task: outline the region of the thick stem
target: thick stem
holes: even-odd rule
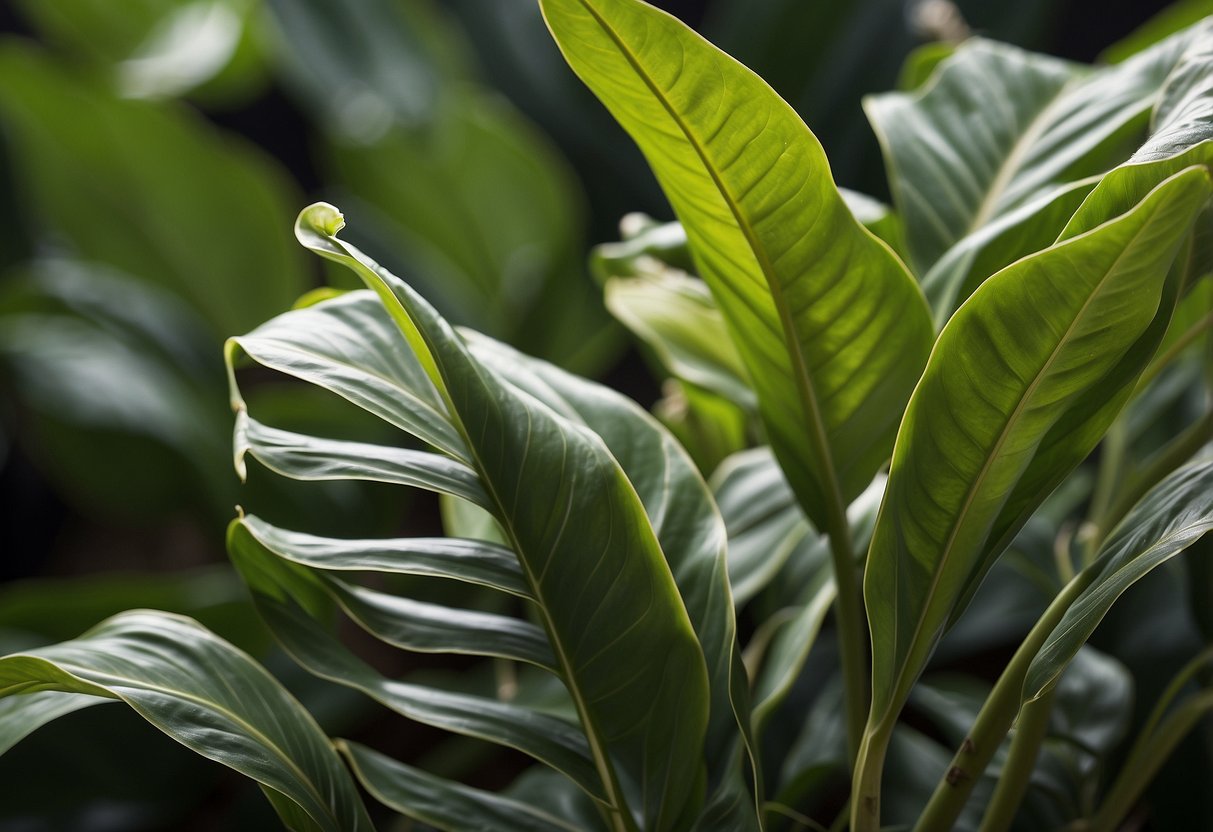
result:
[[[1008,756],[1000,778],[986,810],[979,832],[1006,832],[1010,827],[1016,812],[1028,788],[1041,746],[1048,732],[1055,689],[1024,706],[1017,721]]]
[[[849,531],[844,510],[840,507],[831,512],[829,534],[834,573],[838,591],[835,601],[835,614],[839,640],[841,666],[844,684],[844,704],[848,743],[848,762],[854,766],[862,739],[869,704],[866,630],[857,567],[851,547]]]
[[[1053,601],[1022,642],[983,705],[968,735],[957,752],[914,828],[916,832],[937,832],[951,829],[962,811],[974,787],[1005,737],[1020,709],[1024,683],[1030,665],[1047,638],[1061,620],[1068,608],[1094,577],[1094,571],[1084,570],[1069,583]]]
[[[851,801],[851,832],[878,832],[880,828],[880,802],[882,777],[885,758],[896,720],[892,719],[887,724],[871,726],[865,731],[856,762]]]

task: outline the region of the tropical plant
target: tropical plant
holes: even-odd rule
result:
[[[228,529],[229,553],[269,630],[301,667],[413,721],[519,752],[535,761],[503,792],[471,787],[350,740],[330,740],[292,696],[250,658],[189,619],[143,611],[120,614],[73,641],[0,658],[0,751],[58,715],[119,699],[181,743],[256,780],[291,829],[365,829],[373,823],[355,783],[399,814],[439,829],[727,830],[912,825],[919,829],[1117,828],[1181,742],[1211,711],[1208,552],[1196,551],[1183,575],[1189,594],[1141,606],[1141,595],[1182,551],[1206,548],[1213,517],[1209,357],[1213,127],[1213,20],[1154,40],[1117,64],[1087,68],[978,39],[916,57],[912,88],[866,101],[888,163],[894,207],[836,188],[822,148],[799,117],[762,80],[673,18],[638,0],[539,0],[565,59],[641,147],[680,221],[677,226],[628,217],[623,240],[595,253],[610,309],[639,337],[672,384],[657,420],[622,395],[445,320],[418,292],[338,236],[345,218],[326,202],[303,210],[295,234],[307,249],[354,272],[366,289],[317,295],[226,345],[239,474],[258,467],[297,481],[376,481],[439,493],[450,538],[343,539],[283,528],[243,510]],[[238,368],[252,364],[323,389],[400,431],[398,445],[319,437],[258,422],[241,393]],[[486,672],[389,677],[342,627],[347,618],[378,643],[408,652],[491,658]],[[1143,629],[1179,611],[1183,617],[1149,653],[1170,661],[1172,677],[1135,673],[1132,645],[1097,628],[1123,595]],[[1204,776],[1212,769],[1208,745],[1194,752]],[[978,657],[995,673],[958,672]],[[1149,713],[1131,712],[1135,684]]]

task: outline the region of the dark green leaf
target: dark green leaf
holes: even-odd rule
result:
[[[61,691],[124,701],[159,729],[200,754],[232,768],[287,797],[305,811],[321,829],[343,832],[373,829],[348,772],[308,712],[260,666],[189,619],[161,613],[135,611],[112,617],[76,640],[0,659],[0,696],[28,696],[14,700],[44,713],[48,700],[38,694],[42,691]],[[8,720],[23,719],[22,709],[6,708]]]

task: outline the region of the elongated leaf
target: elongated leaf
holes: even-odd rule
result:
[[[1048,191],[994,218],[957,242],[923,276],[922,285],[932,309],[937,327],[941,328],[952,314],[984,280],[1016,260],[1051,245],[1082,202],[1098,183],[1100,177],[1088,177]]]
[[[735,629],[724,565],[724,532],[706,487],[678,445],[643,411],[624,397],[519,353],[501,343],[465,332],[478,360],[568,419],[583,424],[601,436],[639,493],[673,573],[711,668],[712,710],[709,746],[722,752],[708,756],[723,771],[729,760],[723,749],[735,743],[749,715],[743,699],[733,703],[730,688],[740,670],[735,657]],[[435,575],[476,582],[532,598],[513,553],[503,547],[467,540],[334,541],[280,530],[249,516],[241,524],[263,546],[286,560],[320,570],[379,569]],[[333,311],[333,326],[341,332],[343,320],[357,320],[369,331],[391,340],[384,328],[395,328],[378,298],[371,292],[357,292],[282,316],[277,325],[284,332],[299,328],[300,348],[306,351],[308,339],[328,341],[326,316]],[[359,365],[356,355],[367,347],[351,346],[343,351],[346,365]],[[397,349],[382,353],[393,361],[414,361],[406,352]],[[370,622],[343,599],[338,600],[365,625]],[[383,367],[379,375],[407,376],[402,370]],[[386,636],[388,627],[373,627],[377,635]],[[481,652],[494,640],[487,634]],[[294,367],[283,365],[293,375]]]
[[[473,470],[464,464],[439,454],[340,440],[322,439],[261,425],[242,410],[237,415],[234,444],[236,469],[243,479],[246,475],[245,455],[251,455],[265,466],[281,474],[304,480],[356,479],[407,485],[457,496],[487,508],[489,500]]]
[[[280,557],[311,568],[335,571],[371,571],[447,578],[481,585],[526,598],[531,598],[520,567],[512,551],[484,541],[446,538],[416,538],[369,540],[350,540],[319,537],[277,528],[250,514],[242,519],[242,524],[259,543]]]
[[[929,84],[915,93],[890,93],[868,98],[864,104],[883,146],[898,211],[905,220],[908,250],[917,273],[923,274],[955,243],[998,217],[1022,205],[1049,188],[1112,168],[1131,152],[1133,139],[1144,129],[1157,92],[1195,33],[1188,31],[1175,35],[1121,64],[1096,71],[976,38],[966,43],[944,62]]]
[[[1125,215],[1008,267],[980,287],[946,326],[907,411],[895,450],[886,496],[869,555],[865,586],[872,636],[874,669],[871,725],[891,724],[944,627],[1028,514],[1094,446],[1124,398],[1145,363],[1121,361],[1152,326],[1166,295],[1165,276],[1181,240],[1213,189],[1205,170],[1193,167],[1171,178]]]
[[[571,66],[638,142],[686,230],[699,272],[713,292],[752,379],[773,446],[805,510],[820,527],[839,517],[888,456],[898,416],[926,359],[932,332],[922,296],[896,256],[855,220],[834,185],[821,146],[793,110],[760,79],[673,18],[638,0],[541,0],[545,17]]]
[[[500,830],[511,832],[577,832],[581,828],[519,801],[469,787],[434,776],[355,743],[342,741],[338,747],[348,760],[355,774],[369,792],[383,804],[440,829],[455,832],[468,829]]]
[[[543,630],[534,624],[509,616],[453,608],[379,592],[326,577],[320,582],[351,617],[366,630],[387,643],[412,651],[492,656],[525,662],[556,672],[556,664]]]
[[[305,308],[271,319],[247,335],[230,339],[225,349],[234,407],[243,405],[232,373],[241,353],[262,365],[296,377],[329,390],[456,458],[467,458],[462,441],[450,425],[440,396],[387,317],[373,312],[355,293],[326,302],[323,313]],[[315,338],[315,332],[323,330],[324,338]]]
[[[250,586],[257,608],[285,650],[304,668],[318,676],[359,691],[409,719],[518,750],[562,772],[597,800],[606,798],[585,737],[576,725],[512,704],[388,679],[354,655],[332,633],[305,611],[302,605],[310,602],[316,590],[315,584],[288,570],[259,544],[238,520],[229,529],[229,551],[236,566]]]
[[[643,797],[634,810],[647,826],[664,829],[697,804],[701,770],[686,761],[700,759],[708,717],[709,687],[703,652],[639,497],[599,437],[506,383],[471,355],[453,330],[415,292],[334,235],[344,222],[333,207],[321,204],[305,210],[295,228],[300,241],[318,253],[352,268],[380,297],[444,399],[474,461],[474,469],[490,498],[487,506],[505,531],[524,569],[565,681],[583,725],[615,826],[628,829],[633,822],[620,785],[621,776],[635,784]]]
[[[0,659],[0,696],[34,695],[25,700],[36,710],[47,705],[39,691],[63,691],[124,701],[162,731],[202,755],[230,767],[289,798],[321,829],[342,832],[373,829],[352,780],[333,749],[308,712],[254,661],[187,618],[137,610],[107,620],[78,639]],[[8,709],[8,719],[22,719],[21,711]]]
[[[1040,650],[1029,669],[1024,688],[1024,700],[1036,698],[1049,689],[1121,594],[1152,570],[1183,551],[1213,529],[1213,462],[1203,461],[1185,466],[1162,481],[1130,512],[1101,548],[1096,560],[1089,568],[1095,574],[1086,590],[1076,599]]]

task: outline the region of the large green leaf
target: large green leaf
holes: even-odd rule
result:
[[[1164,278],[1183,237],[1213,189],[1204,168],[1190,168],[1168,179],[1129,212],[1012,265],[983,284],[945,327],[905,416],[894,454],[886,496],[869,555],[865,585],[873,647],[873,702],[869,731],[888,731],[946,624],[957,614],[994,559],[1037,504],[1093,448],[1146,363],[1133,353],[1143,335],[1161,337],[1175,297]]]
[[[698,270],[713,292],[752,379],[774,449],[807,513],[819,526],[840,525],[846,504],[866,486],[889,453],[898,417],[925,360],[931,340],[930,320],[920,293],[896,256],[855,220],[833,183],[821,145],[791,108],[760,79],[673,18],[638,0],[541,0],[543,12],[568,62],[640,145],[687,232]]]
[[[1088,568],[1092,574],[1088,587],[1077,597],[1039,651],[1029,669],[1024,688],[1024,699],[1033,699],[1050,688],[1118,598],[1131,586],[1155,568],[1181,553],[1213,529],[1213,462],[1202,461],[1185,466],[1159,483],[1129,514],[1103,545],[1094,563]]]
[[[704,654],[638,494],[599,437],[509,384],[469,352],[455,332],[407,286],[334,236],[344,222],[332,206],[316,205],[302,213],[296,230],[301,242],[318,253],[351,267],[379,296],[443,398],[446,416],[465,442],[474,472],[488,498],[485,504],[501,526],[521,564],[559,667],[587,736],[614,827],[629,828],[636,822],[664,829],[698,804],[702,770],[686,761],[700,760],[709,713],[709,686]],[[638,803],[630,806],[621,783],[637,789]],[[351,455],[340,453],[337,468],[353,464]],[[310,471],[324,452],[305,461]],[[326,440],[327,451],[343,451]]]
[[[636,404],[618,393],[521,354],[500,343],[468,334],[473,354],[487,366],[566,417],[582,423],[600,437],[622,467],[641,500],[653,526],[707,660],[711,695],[711,709],[705,753],[709,763],[709,785],[714,787],[735,769],[738,744],[748,735],[749,710],[745,676],[737,649],[736,625],[726,559],[726,529],[705,482],[679,444]],[[744,813],[729,815],[739,825]]]
[[[743,693],[733,689],[744,680],[735,653],[735,626],[725,568],[724,531],[705,484],[676,442],[636,405],[618,394],[519,353],[500,343],[467,331],[464,335],[479,362],[567,419],[584,425],[599,435],[620,464],[640,497],[677,583],[709,665],[712,701],[708,740],[711,783],[724,775],[748,715]],[[297,376],[321,384],[379,413],[379,398],[365,396],[364,371],[355,376],[350,368],[376,366],[375,377],[399,379],[400,385],[430,387],[428,379],[417,380],[421,365],[402,346],[403,340],[378,297],[363,290],[285,314],[253,335],[237,340],[247,354]],[[243,519],[240,526],[276,557],[311,569],[314,575],[366,569],[446,577],[476,583],[534,600],[514,553],[503,546],[470,540],[339,541],[284,531],[251,516]],[[320,582],[358,621],[385,640],[408,647],[389,633],[406,625],[405,617],[380,617],[378,626],[326,577]],[[492,653],[501,639],[483,631],[463,647],[448,645],[453,651]],[[292,354],[307,354],[308,361],[282,361],[283,352],[267,349],[271,332],[275,346],[293,338]],[[346,325],[356,320],[365,343],[357,345]],[[290,464],[291,476],[309,475],[303,464]],[[367,456],[393,455],[400,452],[383,448]],[[397,604],[379,596],[378,606]]]
[[[109,619],[75,640],[0,659],[0,696],[13,696],[9,702],[27,703],[35,720],[45,716],[49,701],[42,692],[58,691],[126,702],[159,729],[196,752],[236,770],[289,799],[311,819],[315,828],[337,832],[373,829],[351,777],[327,739],[306,710],[252,659],[185,617],[136,610]],[[25,708],[5,706],[5,720],[29,720]]]
[[[172,105],[123,100],[55,65],[32,49],[9,41],[0,50],[0,114],[20,162],[18,184],[27,190],[31,213],[85,259],[107,263],[145,281],[164,286],[191,304],[210,325],[216,340],[247,329],[287,307],[307,287],[303,265],[286,232],[291,204],[298,204],[294,190],[272,159],[217,133],[192,112]]]
[[[970,40],[947,59],[925,87],[913,93],[888,93],[866,99],[865,107],[884,148],[897,208],[906,223],[906,244],[916,271],[923,275],[951,247],[967,235],[1058,185],[1109,169],[1127,156],[1144,128],[1160,87],[1198,30],[1189,30],[1171,37],[1119,65],[1093,71],[1052,58],[979,39]]]

